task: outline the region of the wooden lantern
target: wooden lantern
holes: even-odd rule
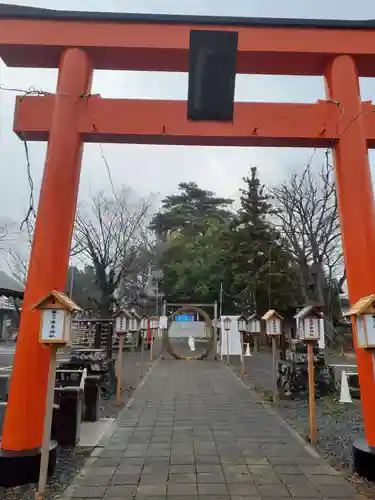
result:
[[[261,331],[261,318],[257,313],[253,313],[248,319],[248,325],[249,333],[253,335],[260,335]]]
[[[132,311],[131,313],[131,317],[129,319],[129,331],[133,333],[138,331],[140,327],[140,322],[141,318],[136,312]]]
[[[128,332],[129,330],[129,321],[132,317],[132,315],[126,311],[124,310],[120,310],[116,315],[116,334],[122,334],[122,335]]]
[[[248,322],[246,317],[242,315],[237,318],[237,322],[238,330],[240,333],[247,333],[248,331]]]
[[[282,332],[282,321],[284,318],[274,310],[272,309],[263,315],[262,320],[264,320],[266,324],[266,331],[267,335],[274,336],[280,336]]]
[[[65,345],[71,343],[72,329],[72,314],[76,311],[81,311],[83,310],[66,295],[60,292],[54,290],[39,302],[33,306],[32,310],[41,310],[41,322],[39,338],[39,342],[46,344],[57,344]]]
[[[349,309],[345,316],[351,316],[355,324],[355,330],[357,341],[357,347],[364,348],[375,349],[375,294],[370,295],[361,299]]]
[[[154,316],[150,318],[150,329],[153,330],[157,330],[159,327],[159,318],[155,316]]]
[[[227,317],[226,316],[223,320],[223,325],[225,330],[228,331],[230,330],[231,326],[231,322],[232,322],[231,318]]]
[[[302,341],[319,341],[321,334],[321,322],[322,314],[317,307],[311,306],[306,306],[297,313],[294,317],[296,319],[297,333],[297,338]]]
[[[149,318],[147,315],[145,315],[141,317],[140,322],[140,330],[143,331],[147,331],[148,328]]]

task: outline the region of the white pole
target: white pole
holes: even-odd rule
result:
[[[157,280],[156,285],[156,315],[158,318],[159,314],[159,283]]]
[[[220,287],[220,311],[219,315],[221,319],[222,316],[223,304],[223,282],[221,282]]]
[[[72,297],[74,285],[75,269],[75,267],[73,266],[71,266],[71,273],[70,282],[69,295],[71,299]]]

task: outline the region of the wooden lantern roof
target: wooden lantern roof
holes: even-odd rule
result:
[[[256,313],[251,314],[248,318],[248,321],[253,320],[258,320],[262,319],[260,315],[259,314],[255,312]]]
[[[372,294],[361,299],[354,304],[344,315],[346,317],[355,315],[356,316],[367,313],[373,314],[375,313],[375,309],[374,305],[375,301],[375,294]]]
[[[124,309],[120,309],[115,315],[116,318],[122,316],[128,318],[126,319],[131,319],[133,316],[130,312]]]
[[[55,290],[51,292],[36,304],[32,308],[32,310],[37,310],[48,309],[53,308],[57,301],[57,306],[70,312],[79,311],[83,311],[83,309],[76,304],[76,303],[63,293]]]
[[[304,307],[296,314],[294,316],[295,319],[303,319],[310,316],[318,317],[322,317],[322,314],[318,307],[311,305],[309,305]]]
[[[268,321],[269,320],[274,319],[278,319],[283,320],[284,318],[278,313],[275,310],[271,309],[269,311],[265,313],[261,319]]]

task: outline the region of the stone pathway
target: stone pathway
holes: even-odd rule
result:
[[[188,361],[160,360],[136,393],[130,407],[122,410],[113,429],[112,435],[98,448],[81,475],[67,491],[64,498],[125,500],[130,499],[224,499],[340,499],[363,499],[345,479],[321,459],[271,411],[263,406],[223,363],[212,361]]]

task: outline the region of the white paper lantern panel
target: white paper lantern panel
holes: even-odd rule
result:
[[[375,315],[371,314],[366,314],[357,317],[356,322],[357,338],[357,342],[359,347],[375,348]]]
[[[125,316],[121,315],[116,317],[116,333],[125,333],[127,329],[127,320]]]
[[[69,341],[69,338],[65,338],[65,321],[66,315],[70,315],[70,313],[62,309],[46,309],[42,311],[42,321],[40,335],[40,341],[44,343],[64,343]]]
[[[308,317],[304,319],[304,321],[300,323],[304,326],[301,332],[301,339],[304,340],[319,340],[320,337],[319,318],[313,317]]]

